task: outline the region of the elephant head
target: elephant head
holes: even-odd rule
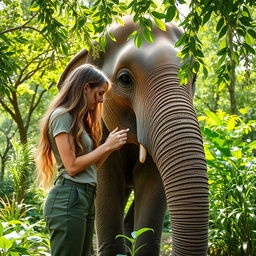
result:
[[[167,31],[162,31],[153,25],[152,32],[155,41],[151,44],[144,42],[140,49],[135,46],[133,40],[127,40],[127,36],[138,28],[129,16],[124,19],[125,26],[113,25],[110,29],[117,41],[108,40],[106,51],[95,60],[87,51],[83,50],[70,62],[61,78],[60,83],[64,80],[70,70],[84,62],[90,62],[99,67],[110,79],[113,87],[107,93],[104,103],[103,121],[109,132],[116,127],[130,129],[128,136],[128,143],[140,148],[140,161],[144,162],[146,153],[151,156],[159,172],[162,181],[171,218],[172,234],[172,255],[186,256],[191,255],[206,255],[208,240],[208,184],[205,159],[201,134],[195,111],[193,106],[192,83],[185,85],[180,85],[177,75],[181,64],[177,56],[178,50],[174,46],[182,32],[172,23],[166,25]]]

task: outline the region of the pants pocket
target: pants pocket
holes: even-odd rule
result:
[[[69,202],[69,206],[67,207],[71,208],[75,207],[78,204],[80,200],[79,193],[78,189],[75,187],[73,187],[70,193]]]
[[[53,191],[49,191],[51,192],[49,193],[45,202],[44,209],[44,215],[47,217],[52,212],[55,201],[58,195],[58,191],[52,190]]]

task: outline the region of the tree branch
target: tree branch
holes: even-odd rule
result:
[[[23,78],[22,80],[22,77],[25,71],[30,65],[34,63],[34,61],[40,57],[41,56],[47,53],[52,51],[52,49],[50,50],[48,50],[38,55],[33,58],[20,70],[20,74],[18,78],[15,83],[14,87],[17,88],[19,84],[23,83],[21,81],[25,82],[23,81],[27,80]]]
[[[25,127],[26,127],[27,130],[28,128],[32,114],[36,108],[39,104],[41,100],[41,99],[45,92],[46,92],[53,87],[54,83],[51,83],[49,87],[47,88],[49,89],[45,89],[40,93],[38,98],[34,105],[31,105],[28,115],[28,116]]]
[[[0,103],[7,112],[11,115],[14,120],[16,120],[16,117],[14,112],[6,105],[2,99],[0,99]]]
[[[26,28],[26,25],[31,22],[33,18],[34,19],[38,13],[37,11],[31,18],[22,25],[14,28],[8,29],[4,31],[0,32],[0,35],[3,34],[11,32],[17,30],[24,28]]]

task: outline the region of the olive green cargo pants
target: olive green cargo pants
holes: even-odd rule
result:
[[[61,177],[57,182],[53,189],[49,193],[44,206],[44,213],[47,226],[50,234],[51,250],[51,256],[89,256],[91,252],[91,247],[94,227],[95,211],[94,199],[95,197],[95,186],[88,184],[80,184]]]

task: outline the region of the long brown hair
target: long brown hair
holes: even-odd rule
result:
[[[83,130],[86,129],[94,142],[94,148],[99,145],[102,135],[101,119],[102,113],[102,104],[99,103],[94,110],[87,110],[87,105],[86,98],[84,94],[84,86],[87,82],[92,89],[105,83],[110,87],[110,83],[106,76],[99,70],[91,64],[84,64],[75,69],[66,80],[61,88],[59,93],[55,98],[49,107],[45,115],[41,121],[40,126],[41,133],[38,150],[36,156],[36,162],[38,173],[38,180],[45,188],[49,188],[51,186],[54,175],[54,161],[55,161],[49,139],[49,118],[56,108],[61,107],[65,109],[59,115],[69,112],[72,117],[71,133],[74,137],[75,144],[76,148],[80,148],[82,150],[84,147],[81,140]]]

